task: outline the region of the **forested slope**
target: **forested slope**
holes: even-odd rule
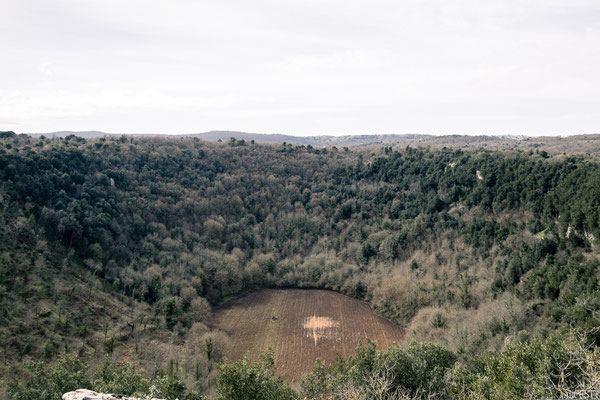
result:
[[[2,208],[0,290],[2,363],[20,366],[29,359],[56,357],[74,352],[100,354],[117,352],[121,358],[148,367],[135,344],[144,340],[156,347],[169,342],[169,357],[200,380],[212,371],[197,372],[200,358],[204,369],[209,361],[202,354],[190,365],[174,350],[191,342],[193,334],[212,335],[206,327],[199,327],[215,305],[232,296],[260,287],[314,287],[330,289],[368,301],[376,311],[407,328],[409,338],[434,341],[461,353],[504,348],[504,339],[523,330],[542,333],[568,326],[592,329],[597,322],[592,316],[598,309],[598,266],[596,241],[600,236],[600,163],[579,157],[548,157],[547,153],[377,147],[359,150],[282,145],[266,146],[233,139],[227,143],[211,144],[192,138],[164,139],[154,138],[36,139],[21,135],[6,135],[0,142],[0,191]]]

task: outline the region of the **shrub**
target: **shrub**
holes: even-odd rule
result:
[[[297,393],[290,388],[288,383],[283,381],[275,375],[274,360],[272,350],[267,353],[262,355],[260,361],[256,363],[250,363],[246,357],[242,360],[232,363],[224,363],[219,365],[219,376],[217,380],[217,400],[290,400],[299,398]]]

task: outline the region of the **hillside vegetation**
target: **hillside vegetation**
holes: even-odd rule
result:
[[[483,148],[491,150],[503,150],[544,151],[551,154],[591,155],[600,152],[600,134],[591,134],[561,137],[561,136],[530,137],[526,136],[470,135],[385,134],[333,136],[322,135],[316,136],[295,136],[280,134],[271,134],[251,133],[235,131],[211,131],[203,133],[168,135],[172,138],[196,138],[211,142],[228,141],[231,137],[249,142],[253,140],[257,143],[278,144],[285,142],[289,144],[319,147],[348,147],[352,148],[372,146],[397,146],[401,147],[412,146],[430,147],[436,149],[447,147],[466,149],[474,149]],[[60,131],[43,134],[30,132],[30,136],[39,137],[44,135],[52,138],[65,137],[73,135],[88,139],[110,136],[117,137],[123,135],[118,133],[108,133],[97,131]],[[137,138],[147,138],[162,136],[155,134],[136,133],[131,135]]]
[[[462,396],[494,383],[488,350],[503,350],[508,360],[512,351],[536,351],[518,346],[543,346],[566,328],[587,333],[584,345],[598,346],[598,265],[596,241],[600,234],[600,163],[578,156],[554,156],[541,152],[375,147],[358,150],[287,145],[258,145],[240,140],[211,144],[192,138],[78,138],[50,139],[4,134],[0,140],[0,366],[0,374],[14,395],[32,380],[32,360],[47,360],[49,370],[55,359],[77,355],[79,360],[96,360],[108,355],[111,359],[130,363],[149,377],[178,377],[185,388],[208,393],[226,393],[227,378],[244,371],[270,372],[268,356],[263,364],[224,364],[218,369],[228,337],[205,326],[212,308],[241,293],[264,287],[329,289],[369,302],[374,310],[406,329],[407,338],[435,344],[421,344],[449,354],[435,370],[440,382],[438,396],[459,396],[449,388],[447,370],[464,377]],[[333,383],[351,379],[341,363],[333,373],[323,370],[311,396],[335,392]],[[413,346],[380,357],[403,356],[426,372],[435,367],[415,358]],[[426,387],[397,383],[412,395],[425,394]],[[372,353],[368,371],[372,373],[379,353]],[[512,359],[503,371],[523,364]],[[527,374],[512,371],[527,382]],[[519,344],[530,337],[539,342]],[[362,377],[353,381],[358,391]]]

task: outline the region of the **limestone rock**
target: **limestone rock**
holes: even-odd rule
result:
[[[141,399],[129,397],[123,395],[117,394],[108,394],[98,393],[90,390],[84,389],[78,389],[78,390],[70,392],[63,394],[62,399],[65,400],[147,400],[145,399]],[[147,399],[150,400],[161,400],[152,398],[154,399]]]

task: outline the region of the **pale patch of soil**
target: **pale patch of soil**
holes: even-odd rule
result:
[[[320,339],[332,339],[337,338],[340,334],[340,323],[328,317],[317,316],[307,317],[303,325],[308,337],[313,339],[315,347]]]

